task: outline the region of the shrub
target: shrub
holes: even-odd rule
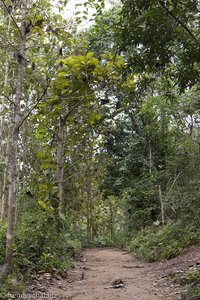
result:
[[[20,221],[16,228],[15,241],[15,257],[16,263],[20,268],[21,270],[25,272],[29,269],[41,269],[47,271],[54,269],[59,270],[67,269],[70,265],[70,258],[76,256],[80,252],[81,246],[78,240],[71,240],[70,237],[65,234],[66,228],[62,227],[58,231],[57,224],[54,220],[53,216],[44,211],[41,211],[36,214],[32,212],[26,213],[22,216]]]
[[[128,246],[128,250],[135,251],[138,256],[146,261],[151,262],[164,259],[169,259],[174,257],[181,253],[186,246],[200,242],[200,231],[195,223],[190,224],[178,221],[171,223],[163,227],[150,227],[138,232],[132,239]]]
[[[111,237],[102,236],[98,236],[94,238],[93,241],[90,242],[90,246],[95,247],[111,247],[115,245],[115,244]]]
[[[6,277],[8,278],[1,279],[0,282],[0,298],[1,300],[5,300],[10,299],[9,295],[14,294],[21,294],[23,291],[25,287],[24,282],[21,280],[15,278],[10,275]]]
[[[180,276],[179,274],[177,278],[176,278],[179,284],[181,284],[184,288],[184,292],[182,292],[181,299],[184,300],[196,300],[200,299],[200,270],[196,269],[189,269],[185,274]]]

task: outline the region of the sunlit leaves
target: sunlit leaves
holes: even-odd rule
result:
[[[46,209],[47,206],[45,202],[41,200],[38,200],[38,204],[44,209]]]
[[[120,56],[113,56],[111,53],[107,52],[104,54],[102,54],[102,60],[100,61],[94,57],[94,52],[89,52],[85,55],[73,55],[65,59],[60,59],[57,61],[63,65],[58,71],[58,79],[56,82],[56,86],[60,89],[62,94],[62,89],[67,91],[67,87],[73,89],[72,86],[82,89],[84,88],[88,89],[88,84],[96,84],[104,80],[110,80],[110,82],[116,81],[119,79],[119,75],[121,70],[124,66],[124,59]]]
[[[88,119],[89,124],[92,124],[90,125],[94,124],[95,120],[100,120],[101,119],[101,115],[97,113],[93,113],[95,114],[90,115]]]

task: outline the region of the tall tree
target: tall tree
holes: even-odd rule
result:
[[[12,266],[15,219],[17,214],[16,207],[17,191],[19,190],[21,182],[17,181],[19,174],[23,177],[23,172],[18,172],[19,169],[24,169],[25,160],[20,161],[20,156],[22,148],[20,143],[23,138],[20,132],[20,130],[32,113],[47,94],[50,85],[51,79],[54,75],[57,65],[54,63],[61,54],[60,48],[66,45],[66,38],[71,34],[65,31],[68,24],[63,25],[63,20],[61,16],[52,13],[50,2],[43,3],[43,1],[38,2],[37,8],[32,1],[25,0],[19,5],[8,6],[3,0],[4,11],[8,15],[10,38],[5,41],[7,47],[7,51],[13,52],[13,57],[14,61],[11,61],[6,58],[6,78],[7,87],[4,83],[4,99],[8,99],[9,108],[9,112],[5,119],[11,118],[11,122],[8,148],[8,175],[9,181],[8,204],[8,224],[6,246],[6,271],[10,271]],[[5,207],[5,187],[2,194],[3,199],[2,206]],[[12,83],[8,77],[8,69],[12,75]],[[3,180],[6,182],[6,173]],[[54,19],[54,24],[49,23]]]
[[[8,221],[8,226],[6,238],[6,263],[8,267],[8,271],[10,271],[12,266],[13,254],[13,243],[14,235],[15,215],[16,203],[17,181],[17,150],[19,138],[19,131],[21,120],[21,102],[23,91],[24,81],[25,77],[26,51],[26,42],[27,34],[26,29],[27,7],[27,1],[23,0],[21,4],[21,26],[19,29],[19,49],[17,54],[18,56],[18,74],[16,86],[16,91],[14,101],[14,111],[12,123],[12,128],[10,137],[8,153],[9,157],[8,159],[9,165],[8,169],[9,171],[9,198]]]

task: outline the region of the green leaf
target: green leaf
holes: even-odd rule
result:
[[[59,213],[59,217],[64,221],[66,221],[66,219],[65,215],[60,212]]]
[[[93,124],[95,119],[95,117],[96,116],[92,115],[88,117],[90,118],[88,120],[89,124]]]
[[[94,52],[88,52],[86,55],[87,58],[92,58],[94,56]]]
[[[42,200],[40,200],[42,199],[38,200],[38,204],[44,209],[48,208],[47,207],[46,203]]]
[[[58,20],[58,21],[62,22],[63,20],[63,19],[62,15],[56,15],[56,16]]]
[[[100,114],[96,114],[95,117],[96,120],[100,120],[102,116]]]

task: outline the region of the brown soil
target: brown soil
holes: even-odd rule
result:
[[[73,270],[69,271],[65,279],[60,276],[50,278],[45,282],[42,280],[42,284],[45,288],[45,292],[52,294],[57,295],[56,299],[63,300],[119,300],[172,300],[181,299],[180,294],[180,287],[174,281],[174,277],[189,268],[199,265],[200,257],[200,246],[189,248],[187,252],[177,258],[157,263],[145,263],[138,260],[132,255],[116,248],[90,249],[85,250],[80,260],[75,263]]]

